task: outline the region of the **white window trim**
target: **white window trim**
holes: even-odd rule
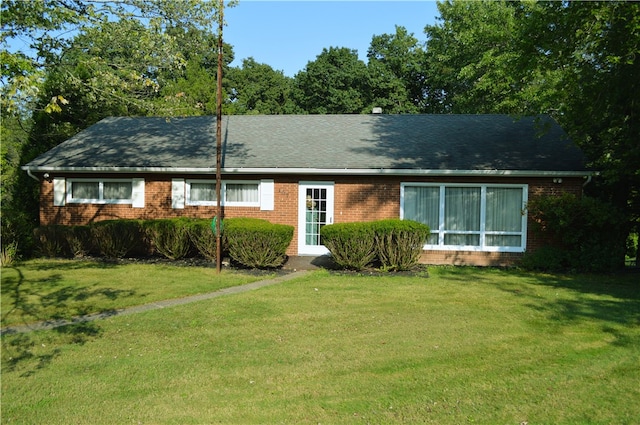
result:
[[[66,178],[56,177],[53,180],[53,206],[65,206],[66,196]]]
[[[172,209],[184,209],[185,205],[185,195],[186,187],[184,179],[172,179]]]
[[[440,211],[440,221],[438,229],[432,229],[432,232],[438,232],[438,244],[425,244],[423,249],[428,250],[455,251],[500,252],[511,252],[520,253],[525,252],[527,243],[527,225],[526,204],[528,200],[528,185],[524,184],[490,184],[484,183],[480,184],[466,183],[434,183],[412,182],[401,182],[400,205],[400,218],[404,220],[405,187],[438,187],[440,190],[440,201],[439,205]],[[444,195],[446,187],[473,187],[481,189],[480,224],[480,231],[445,231],[444,226]],[[522,203],[521,207],[522,215],[522,221],[521,232],[511,232],[489,231],[485,230],[486,220],[486,191],[488,187],[505,188],[518,188],[522,190]],[[480,238],[479,245],[444,245],[445,234],[479,234]],[[490,246],[486,245],[486,235],[506,235],[521,236],[521,242],[520,246]]]
[[[139,179],[122,179],[100,178],[68,178],[66,181],[66,204],[126,204],[133,205],[135,200],[138,205],[139,194],[136,193],[136,189],[139,187]],[[103,195],[104,183],[131,183],[132,187],[132,194],[130,198],[126,199],[104,199]],[[99,187],[99,198],[73,198],[73,183],[80,183],[85,182],[98,183]],[[142,190],[144,190],[144,185],[142,185]]]
[[[230,180],[228,181],[222,181],[221,192],[222,198],[221,205],[231,207],[260,207],[262,194],[261,187],[262,182],[259,180]],[[257,185],[258,198],[256,202],[234,202],[226,200],[226,184],[253,184]],[[217,201],[191,201],[191,184],[196,183],[215,184],[217,181],[209,179],[188,179],[184,182],[186,183],[185,194],[185,205],[190,206],[217,206]]]

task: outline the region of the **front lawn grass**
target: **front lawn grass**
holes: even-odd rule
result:
[[[182,297],[209,292],[258,280],[266,277],[228,270],[218,275],[215,268],[197,267],[178,267],[166,264],[121,264],[98,261],[51,260],[38,259],[29,261],[10,267],[3,267],[1,271],[2,288],[2,327],[48,320],[68,319],[85,314],[98,313],[157,301]]]
[[[369,424],[464,424],[632,424],[640,415],[640,293],[636,276],[558,276],[489,269],[430,268],[430,277],[337,275],[322,271],[255,291],[134,315],[28,334],[3,336],[2,360],[2,423],[41,424],[207,424]]]

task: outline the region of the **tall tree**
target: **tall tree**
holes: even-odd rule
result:
[[[245,58],[242,63],[242,67],[230,69],[227,77],[230,90],[230,103],[227,111],[234,114],[288,114],[302,111],[296,107],[292,97],[293,80],[285,75],[282,71],[276,71],[269,65],[256,62],[253,58]]]
[[[543,72],[559,74],[558,87],[563,96],[556,105],[548,105],[591,159],[595,168],[601,170],[608,186],[605,192],[617,206],[629,205],[635,217],[640,217],[640,144],[637,139],[640,132],[640,2],[602,2],[540,3],[526,23],[523,38],[530,54],[525,66],[530,69],[534,60],[544,67]]]
[[[631,226],[636,233],[640,232],[640,104],[640,2],[604,2],[591,4],[575,2],[562,9],[554,5],[542,5],[541,17],[549,16],[545,21],[555,18],[566,17],[565,44],[560,45],[556,57],[558,61],[565,60],[565,65],[570,72],[563,72],[562,86],[567,88],[567,97],[562,108],[558,111],[559,118],[592,160],[593,167],[602,171],[602,179],[597,180],[602,186],[597,194],[628,212]],[[638,253],[636,264],[640,258]]]
[[[589,187],[598,189],[594,193],[629,213],[631,226],[640,227],[640,146],[637,139],[640,132],[640,14],[640,3],[617,1],[591,2],[484,2],[448,1],[438,4],[441,15],[440,24],[426,27],[428,73],[443,92],[443,110],[460,113],[479,113],[494,112],[518,114],[549,113],[566,129],[571,137],[586,153],[594,169],[602,173],[596,184]]]
[[[370,104],[370,79],[366,64],[358,58],[357,51],[346,48],[332,47],[324,50],[315,60],[308,63],[304,70],[295,75],[296,102],[300,108],[308,113],[327,114],[337,114],[364,113]]]
[[[23,164],[75,133],[107,115],[183,115],[201,113],[201,99],[188,93],[172,91],[169,83],[176,83],[174,90],[182,89],[178,83],[181,78],[201,78],[194,69],[211,67],[213,59],[208,45],[213,35],[210,27],[216,12],[217,3],[198,0],[171,1],[167,0],[128,0],[96,2],[89,0],[36,0],[29,2],[6,0],[1,5],[2,29],[0,53],[3,59],[2,74],[2,118],[18,113],[21,123],[31,114],[34,119],[29,136],[22,138],[14,137],[16,150],[20,151],[19,163]],[[23,174],[19,173],[11,188],[3,188],[3,198],[12,200],[2,204],[2,229],[17,228],[24,229],[37,224],[37,186]],[[20,37],[28,41],[30,49],[9,51],[9,37]],[[18,235],[23,249],[28,249],[28,232]],[[8,150],[3,152],[3,165],[10,162]],[[3,137],[18,133],[3,131]]]
[[[170,30],[175,27],[204,30],[208,29],[216,11],[217,3],[198,0],[186,0],[179,2],[164,0],[127,0],[94,2],[90,0],[37,0],[31,1],[7,0],[2,2],[0,12],[3,33],[0,37],[0,54],[3,60],[2,77],[5,109],[28,108],[28,104],[36,94],[47,70],[57,67],[60,61],[73,48],[72,44],[78,33],[89,33],[96,27],[105,28],[107,23],[115,21],[136,21],[146,29],[148,34],[154,36],[140,42],[153,42],[156,55],[147,55],[145,62],[153,67],[179,66],[184,58],[174,53],[176,44]],[[108,74],[109,68],[104,68],[105,78],[115,78],[133,85],[141,78],[138,72],[128,74],[115,65]],[[9,42],[18,37],[26,42],[27,46],[15,52],[10,49]],[[55,110],[60,106],[56,99],[50,104],[46,105]],[[96,91],[102,90],[98,84]]]
[[[381,107],[386,113],[417,113],[426,110],[426,76],[424,72],[424,52],[417,39],[403,27],[397,25],[395,34],[387,34],[377,35],[373,37],[367,53],[369,73],[371,77],[372,101],[372,106]]]
[[[155,100],[152,109],[155,114],[174,116],[175,115],[215,115],[216,105],[216,84],[217,63],[209,62],[207,54],[201,55],[193,55],[193,51],[187,50],[183,52],[187,61],[183,67],[169,74],[161,75],[160,92],[160,97]],[[230,65],[234,58],[233,47],[227,44],[223,44],[223,109],[225,113],[230,113],[229,109],[231,100],[228,75],[232,69]],[[212,52],[217,51],[217,47],[212,47]],[[182,45],[189,47],[188,43]]]
[[[440,12],[439,24],[426,26],[425,31],[427,38],[426,65],[431,84],[438,88],[444,96],[441,101],[440,109],[445,112],[458,113],[521,113],[521,106],[513,89],[517,84],[517,77],[514,73],[514,63],[518,58],[516,43],[518,38],[515,9],[511,4],[505,2],[465,1],[447,1],[437,4]]]

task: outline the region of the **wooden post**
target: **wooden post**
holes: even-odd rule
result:
[[[222,75],[223,53],[223,16],[224,0],[220,0],[218,14],[218,56],[217,79],[216,104],[216,187],[217,209],[217,216],[215,229],[216,235],[216,268],[218,274],[221,270],[222,255],[221,250],[221,227],[222,217],[221,194],[221,165],[222,135]]]

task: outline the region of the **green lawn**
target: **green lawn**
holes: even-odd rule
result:
[[[431,268],[429,277],[403,277],[339,276],[322,271],[262,289],[171,308],[51,330],[3,337],[2,364],[2,423],[39,424],[319,424],[409,424],[420,423],[447,424],[633,424],[640,416],[640,291],[637,275],[611,276],[556,276],[490,269]],[[173,273],[201,274],[201,270],[166,268],[162,273],[168,280]],[[101,281],[113,280],[111,269],[104,269]],[[64,281],[67,270],[60,270],[60,279]]]
[[[265,277],[230,271],[217,274],[215,268],[193,267],[177,267],[164,264],[121,264],[96,261],[43,260],[31,260],[18,266],[2,268],[2,327],[54,319],[68,319],[72,317],[90,313],[108,312],[115,309],[214,291],[224,288],[251,282]]]

